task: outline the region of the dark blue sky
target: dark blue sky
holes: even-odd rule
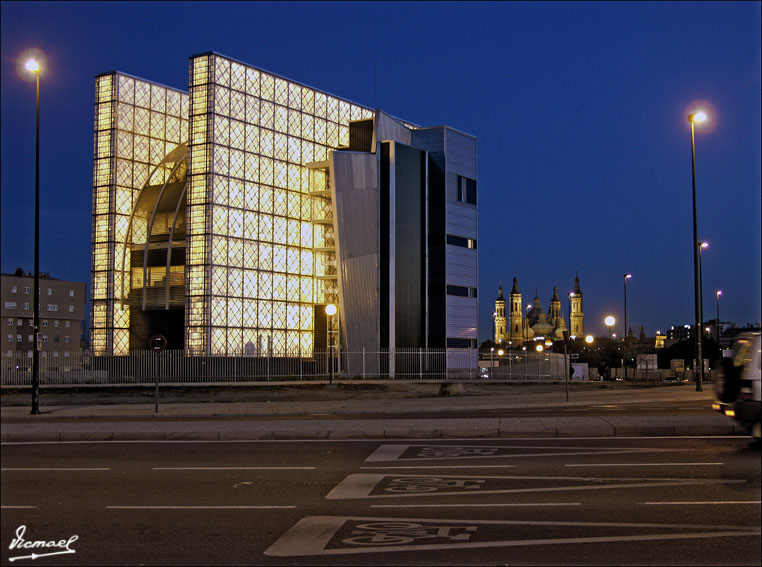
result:
[[[603,317],[611,313],[622,321],[624,272],[634,274],[627,287],[628,323],[637,331],[642,323],[649,335],[693,320],[693,291],[690,129],[686,117],[696,100],[708,101],[712,121],[698,129],[696,139],[699,238],[712,244],[703,254],[705,319],[716,317],[715,289],[723,289],[720,318],[741,324],[760,321],[761,163],[761,2],[426,3],[150,3],[2,2],[2,179],[2,272],[33,265],[34,143],[34,83],[18,76],[17,59],[30,46],[43,49],[49,66],[42,80],[41,141],[41,270],[63,279],[89,281],[94,75],[114,69],[186,90],[189,55],[212,50],[371,107],[374,103],[373,61],[377,62],[377,104],[387,112],[423,126],[447,124],[479,137],[479,247],[480,339],[491,336],[491,316],[500,280],[508,290],[515,272],[527,304],[537,291],[546,310],[556,282],[562,295],[571,290],[578,270],[584,297],[586,331],[604,333]]]

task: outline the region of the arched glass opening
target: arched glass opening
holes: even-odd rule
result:
[[[149,348],[149,340],[156,335],[163,335],[167,340],[167,348],[180,349],[184,348],[184,331],[186,223],[187,144],[181,144],[166,156],[150,175],[137,200],[131,216],[127,236],[127,245],[130,262],[129,272],[123,269],[122,274],[128,273],[129,281],[128,303],[130,308],[130,351]]]

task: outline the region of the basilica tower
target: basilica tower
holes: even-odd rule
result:
[[[578,274],[575,278],[574,294],[571,298],[571,307],[570,320],[571,324],[570,335],[580,338],[584,336],[584,315],[582,309],[582,301],[583,299],[579,284]]]
[[[494,322],[494,330],[495,334],[494,338],[494,342],[499,344],[506,340],[506,327],[505,304],[505,300],[503,294],[502,284],[500,284],[498,291],[498,296],[495,303]]]
[[[510,294],[509,337],[513,341],[523,341],[524,335],[522,300],[522,296],[519,290],[516,276],[514,276],[512,290]]]

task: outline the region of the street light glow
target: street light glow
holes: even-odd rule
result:
[[[722,290],[717,290],[716,293],[717,296],[721,296],[722,294]]]
[[[337,310],[337,309],[336,305],[332,304],[328,304],[325,308],[325,312],[328,316],[332,316],[336,314]]]
[[[588,344],[592,344],[594,341],[594,337],[591,335],[587,335],[585,338],[585,342]]]
[[[606,325],[610,327],[614,325],[616,321],[615,322],[615,318],[612,316],[607,316],[604,321]]]
[[[544,350],[544,346],[541,344],[537,344],[536,347],[535,346],[537,352],[542,352]]]
[[[705,112],[701,111],[700,111],[692,115],[692,120],[695,122],[702,122],[706,120],[707,116]]]
[[[498,353],[499,356],[503,356],[504,354],[504,350],[499,348]]]
[[[705,241],[701,241],[703,242],[699,242],[699,246],[703,249],[708,247],[709,245],[709,243]]]
[[[630,279],[632,278],[632,274],[624,274],[624,278],[626,279]]]
[[[40,70],[40,65],[33,57],[26,62],[25,67],[28,71],[35,72],[39,72]]]

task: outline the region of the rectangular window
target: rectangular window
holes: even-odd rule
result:
[[[11,285],[11,293],[17,293],[17,286],[13,285],[12,287]]]
[[[52,288],[48,288],[47,290],[47,294],[48,296],[52,296],[53,294],[53,290]]]
[[[48,336],[46,335],[42,335],[42,341],[43,343],[47,343],[48,341]],[[30,339],[31,341],[31,337],[30,335]]]
[[[74,290],[69,290],[69,297],[74,297],[75,295]]]
[[[24,321],[20,318],[18,319],[17,320],[17,326],[22,326],[23,322]]]
[[[47,320],[43,320],[42,322],[42,326],[44,327],[48,327],[48,322]]]
[[[31,290],[29,286],[25,286],[24,289],[24,293],[26,294],[30,294],[31,292]]]
[[[69,312],[72,312],[72,314],[75,310],[75,306],[73,305],[69,305]]]
[[[17,343],[21,343],[23,338],[21,334],[18,334],[16,337],[16,339]]]
[[[457,185],[457,200],[460,202],[476,205],[477,204],[476,197],[476,181],[462,176],[458,176]]]
[[[475,239],[467,238],[449,234],[447,236],[447,244],[464,247],[471,249],[477,249],[477,240]]]
[[[60,341],[60,336],[56,335],[54,335],[53,340],[54,343],[59,343]]]
[[[70,357],[70,351],[64,351],[64,357],[66,358]]]
[[[13,341],[13,334],[8,334],[7,337],[8,341],[11,342]]]
[[[56,328],[60,327],[59,326],[59,322],[58,320],[54,320],[53,326]]]
[[[65,323],[65,327],[68,328],[70,328],[70,321],[66,321]]]
[[[459,338],[451,338],[447,337],[447,348],[464,348],[462,349],[471,348],[476,348],[477,344],[477,339]]]
[[[58,305],[56,304],[47,304],[47,311],[52,312],[57,312],[58,310]]]
[[[7,321],[9,326],[13,326],[14,324],[14,319],[9,317]]]
[[[466,297],[477,298],[477,288],[467,287],[463,286],[447,285],[447,295],[453,296]]]
[[[71,341],[71,337],[69,336],[65,336],[64,338],[64,342],[66,343],[70,343]]]
[[[23,308],[25,310],[29,310],[30,308],[30,304],[28,303],[24,303]]]
[[[15,302],[8,301],[4,302],[4,308],[7,309],[16,309],[17,307],[17,303]]]

